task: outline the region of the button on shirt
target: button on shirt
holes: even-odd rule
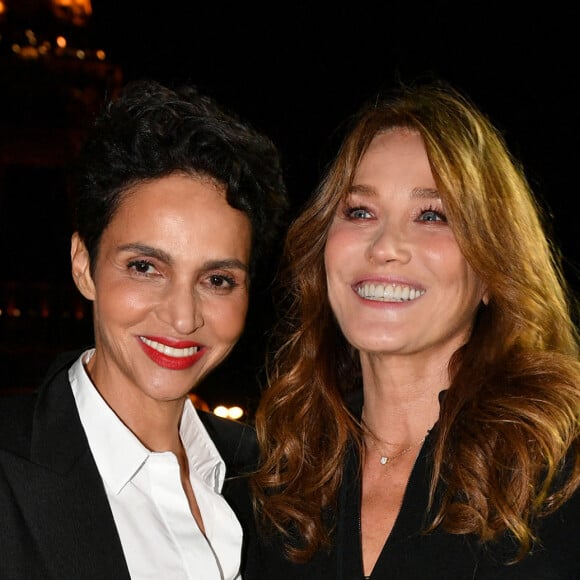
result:
[[[242,578],[239,574],[242,539],[242,529],[235,515],[221,494],[225,473],[225,465],[189,399],[185,403],[181,420],[180,435],[189,461],[190,479],[205,527],[205,536],[200,530],[192,514],[180,480],[180,470],[176,456],[171,452],[153,452],[147,449],[116,415],[100,395],[92,383],[83,365],[95,352],[91,349],[83,354],[69,370],[69,377],[79,414],[110,503],[131,577],[135,580],[189,580],[193,579],[214,580],[230,580]]]

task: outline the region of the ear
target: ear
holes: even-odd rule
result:
[[[71,259],[72,275],[76,286],[83,296],[91,301],[95,299],[95,288],[90,269],[90,259],[88,251],[84,243],[81,239],[77,232],[72,235],[71,242]]]

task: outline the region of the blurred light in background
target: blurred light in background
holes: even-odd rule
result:
[[[220,417],[235,420],[241,419],[246,413],[240,406],[234,405],[230,407],[223,405],[218,405],[213,410],[213,414]],[[196,408],[208,412],[212,412],[208,404],[200,396],[195,393],[189,393],[189,397]]]
[[[241,407],[237,406],[227,407],[223,405],[218,405],[220,406],[215,407],[213,411],[214,414],[221,417],[230,419],[237,420],[241,419],[244,415],[244,411]]]

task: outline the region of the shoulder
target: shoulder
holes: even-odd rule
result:
[[[0,393],[0,449],[24,456],[28,453],[35,414],[40,401],[45,399],[46,392],[55,381],[67,379],[66,372],[82,351],[72,351],[60,354],[50,366],[40,387],[27,392],[17,393]]]
[[[225,462],[229,473],[243,473],[252,470],[257,464],[259,453],[255,430],[251,425],[241,422],[222,418],[208,412],[197,410],[201,420]]]
[[[506,566],[505,562],[514,555],[514,543],[512,539],[507,537],[484,553],[486,557],[480,562],[480,574],[482,578],[489,578],[495,580],[526,580],[532,578],[560,578],[565,579],[580,578],[580,560],[578,556],[578,539],[580,535],[580,492],[576,491],[574,495],[554,512],[538,521],[536,527],[536,533],[537,539],[528,555],[518,563]]]
[[[76,360],[80,357],[82,353],[86,351],[87,347],[84,348],[60,353],[53,361],[49,367],[44,378],[43,385],[54,379],[56,375],[68,370]]]
[[[0,449],[21,455],[26,454],[29,447],[34,411],[36,400],[36,393],[21,393],[16,394],[6,394],[0,395]]]

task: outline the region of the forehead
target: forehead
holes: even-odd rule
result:
[[[237,238],[242,247],[250,237],[251,227],[249,219],[245,213],[230,206],[226,200],[225,189],[212,180],[184,175],[172,175],[141,183],[128,190],[104,232],[104,238],[126,239],[130,238],[134,241],[153,241],[161,246],[167,245],[176,247],[196,244],[224,249],[228,244],[234,245]]]
[[[169,192],[178,190],[189,191],[190,195],[195,196],[210,192],[226,201],[225,186],[211,177],[201,175],[176,172],[168,175],[150,179],[146,179],[136,183],[127,188],[120,196],[117,210],[127,203],[133,203],[140,198],[156,193],[161,197]]]
[[[427,160],[427,155],[424,142],[420,133],[414,130],[403,127],[395,127],[378,132],[371,140],[363,154],[359,163],[359,168],[371,159],[380,158],[385,162],[393,163],[396,162],[409,162],[418,159],[422,161]]]
[[[408,190],[416,189],[426,192],[436,190],[435,182],[422,137],[418,132],[404,128],[394,128],[377,134],[372,140],[360,160],[353,177],[352,189],[362,192],[366,189],[377,192],[386,187]]]

